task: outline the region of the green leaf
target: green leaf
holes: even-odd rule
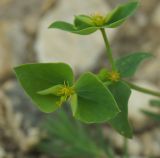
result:
[[[150,104],[151,106],[160,108],[160,100],[152,99],[151,101],[150,99]]]
[[[145,59],[146,59],[152,56],[151,54],[142,52],[138,52],[140,53],[134,53],[121,58],[116,61],[116,66],[122,78],[123,77],[130,77],[134,75],[136,71],[136,70],[141,62]]]
[[[95,32],[97,29],[96,27],[90,27],[83,29],[79,29],[78,31],[78,29],[75,31],[71,33],[73,33],[83,35],[88,35]]]
[[[76,27],[82,29],[95,26],[95,25],[92,20],[90,16],[84,15],[77,15],[79,16],[75,16],[74,23]]]
[[[104,28],[113,28],[118,26],[126,20],[127,18],[128,17],[133,14],[134,10],[137,8],[138,4],[138,2],[136,1],[134,1],[121,5],[108,14],[107,15],[103,25],[97,26],[96,27],[95,23],[91,17],[92,16],[82,15],[75,16],[74,23],[75,24],[71,24],[63,21],[57,21],[52,23],[49,27],[50,28],[54,28],[69,32],[82,35],[88,35],[92,33],[93,33],[99,29]],[[106,20],[106,24],[105,22]],[[105,16],[104,17],[105,19]]]
[[[92,17],[90,17],[86,15],[77,15],[79,16],[75,16],[74,22],[75,28],[76,26],[76,31],[72,32],[75,33],[83,35],[87,35],[92,33],[96,31],[97,31],[98,28],[96,26],[95,27],[93,22],[91,18]]]
[[[73,94],[75,95],[72,95],[71,100],[71,106],[73,115],[74,117],[77,111],[78,105],[78,98],[77,94]]]
[[[49,88],[56,85],[62,84],[65,82],[72,86],[73,82],[73,74],[72,70],[69,66],[69,65],[62,63],[40,63],[38,64],[30,64],[22,65],[18,67],[15,68],[16,75],[20,83],[26,92],[36,104],[39,109],[44,112],[52,112],[56,110],[57,108],[56,104],[55,104],[59,98],[59,97],[52,95],[41,95],[37,93],[40,91]]]
[[[114,128],[122,135],[126,137],[131,138],[133,133],[130,125],[128,119],[128,102],[131,92],[130,88],[124,83],[120,81],[118,82],[116,82],[109,86],[109,88],[113,95],[121,111],[116,117],[109,121],[109,122],[113,128]]]
[[[71,105],[74,116],[78,119],[84,122],[89,123],[93,123],[104,122],[109,120],[116,116],[119,111],[119,109],[111,93],[95,75],[91,73],[84,73],[86,74],[82,75],[75,85],[75,88],[77,95],[74,95],[71,100]]]
[[[98,72],[97,76],[101,81],[106,81],[107,77],[109,73],[110,72],[106,69],[104,68],[102,69],[101,69],[99,73]]]
[[[101,157],[101,153],[104,153],[104,149],[99,146],[98,147],[95,141],[92,140],[95,138],[90,136],[88,130],[84,124],[82,124],[78,121],[74,120],[68,116],[68,113],[61,109],[56,111],[59,111],[55,113],[53,117],[52,114],[47,120],[45,119],[41,129],[45,132],[47,136],[44,140],[42,138],[42,140],[38,146],[39,151],[45,153],[49,154],[52,156],[50,157],[55,156],[61,158],[94,158],[98,156]]]
[[[151,112],[146,110],[141,110],[144,114],[148,116],[155,121],[160,121],[160,114],[158,113]]]
[[[109,13],[106,17],[106,21],[107,21],[105,25],[108,28],[114,28],[120,26],[128,17],[132,15],[137,8],[139,4],[138,1],[133,1],[129,2],[119,6]]]
[[[74,25],[71,24],[63,21],[57,21],[53,23],[49,26],[49,28],[53,28],[60,29],[64,31],[73,32],[76,30],[74,26]]]
[[[82,35],[87,35],[92,33],[96,31],[98,29],[95,27],[83,27],[82,29],[82,26],[78,28],[73,25],[66,22],[61,21],[57,21],[53,23],[48,27],[50,28],[54,28],[69,32]]]
[[[64,85],[60,84],[58,85],[56,85],[52,87],[46,89],[38,92],[38,94],[45,95],[52,94],[58,96],[57,91],[58,93],[58,90],[62,88]]]

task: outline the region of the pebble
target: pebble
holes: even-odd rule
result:
[[[20,24],[16,22],[12,21],[11,22],[5,21],[1,21],[0,24],[0,78],[5,78],[8,74],[12,72],[13,67],[22,63],[25,61],[25,58],[27,54],[25,50],[26,50],[26,48],[28,40],[24,33],[23,32]]]

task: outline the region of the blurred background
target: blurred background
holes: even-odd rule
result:
[[[128,0],[39,0],[0,0],[0,158],[59,158],[63,157],[74,158],[89,158],[93,157],[100,158],[110,158],[121,157],[127,150],[131,158],[160,158],[160,101],[153,97],[133,91],[132,96],[129,102],[129,116],[134,129],[134,138],[128,141],[128,149],[124,149],[123,138],[107,125],[84,125],[74,120],[69,113],[64,110],[50,115],[39,112],[26,96],[15,78],[13,67],[23,63],[60,61],[70,64],[73,68],[76,75],[89,70],[96,72],[102,67],[109,65],[105,58],[105,50],[103,41],[99,31],[90,36],[80,36],[56,30],[48,29],[48,27],[53,21],[58,20],[73,21],[73,15],[82,14],[89,14],[98,11],[104,14],[117,5]],[[132,81],[140,85],[156,90],[160,90],[160,0],[140,0],[141,4],[137,12],[130,19],[117,29],[107,31],[110,39],[115,58],[134,52],[143,51],[152,53],[155,57],[141,65],[141,67],[136,74]]]

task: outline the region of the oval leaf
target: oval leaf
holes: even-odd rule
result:
[[[81,35],[87,35],[92,33],[96,31],[97,29],[96,27],[92,27],[90,26],[84,27],[84,25],[78,28],[71,24],[66,22],[61,21],[57,21],[53,23],[49,26],[49,28],[53,28],[58,29],[69,32]]]
[[[71,24],[63,21],[57,21],[53,23],[48,27],[50,28],[54,28],[59,29],[65,31],[72,32],[76,30],[74,26],[74,25]]]
[[[39,91],[38,94],[45,95],[51,94],[54,95],[58,96],[58,93],[57,92],[65,85],[60,84],[58,85],[56,85],[51,87],[44,90]]]
[[[80,29],[76,29],[78,30],[71,32],[73,33],[81,35],[88,35],[95,32],[95,30],[96,32],[98,28],[94,27],[87,27],[89,28]]]
[[[120,81],[109,86],[109,88],[113,95],[121,111],[116,117],[109,121],[109,122],[113,128],[114,128],[122,135],[129,138],[132,138],[132,133],[133,135],[132,129],[129,123],[128,118],[128,102],[131,92],[130,88],[124,83]]]
[[[112,28],[117,27],[123,23],[128,17],[132,15],[138,6],[139,5],[138,1],[132,1],[130,2],[129,2],[119,6],[109,13],[106,17],[106,21],[107,21],[105,25],[108,28]]]
[[[76,95],[72,97],[72,101],[71,101],[73,113],[76,118],[84,122],[89,123],[93,123],[104,122],[109,120],[116,116],[119,111],[119,109],[111,93],[95,75],[91,73],[84,73],[86,74],[82,75],[75,85]]]
[[[136,70],[141,62],[145,59],[146,59],[152,56],[151,54],[147,53],[139,52],[141,53],[136,53],[128,55],[119,59],[116,61],[116,65],[117,69],[121,75],[121,77],[130,77],[134,75],[136,71]]]
[[[57,108],[56,104],[54,103],[60,98],[53,95],[41,95],[37,93],[40,91],[46,89],[55,85],[63,84],[65,82],[72,86],[73,82],[73,74],[72,70],[67,64],[61,63],[41,63],[37,64],[30,64],[22,65],[18,67],[15,68],[16,75],[20,83],[26,92],[36,104],[41,111],[46,112],[52,112],[56,110]]]

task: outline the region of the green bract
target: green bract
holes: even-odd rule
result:
[[[85,73],[85,74],[81,76],[79,80],[76,82],[75,87],[75,88],[77,95],[74,95],[72,99],[72,107],[74,115],[76,118],[85,122],[91,123],[96,122],[102,122],[107,121],[116,116],[116,115],[119,111],[119,109],[111,93],[94,74],[90,73]]]
[[[73,73],[71,69],[67,64],[59,63],[40,63],[38,64],[28,64],[17,67],[15,69],[16,74],[19,81],[26,92],[32,99],[36,104],[41,111],[46,112],[51,112],[55,111],[58,107],[57,105],[56,107],[56,103],[59,99],[59,97],[58,96],[50,95],[41,95],[37,93],[40,91],[46,89],[55,85],[63,84],[65,80],[69,85],[72,85],[73,83]]]
[[[130,88],[123,82],[122,81],[118,81],[120,82],[117,82],[109,86],[109,88],[111,91],[121,111],[115,118],[108,122],[112,125],[113,129],[114,128],[122,135],[126,137],[131,138],[133,133],[132,130],[132,129],[129,123],[128,118],[128,102],[131,92]]]
[[[139,53],[135,53],[128,55],[124,57],[122,57],[116,61],[116,65],[117,69],[119,72],[122,78],[123,77],[130,77],[134,75],[136,71],[136,70],[141,62],[145,59],[148,59],[146,58],[152,57],[152,55],[148,53],[140,52]]]
[[[72,70],[67,64],[61,63],[41,63],[39,64],[28,64],[20,66],[15,68],[16,75],[27,94],[31,97],[41,111],[46,112],[53,112],[65,102],[72,100],[72,105],[73,115],[80,120],[86,122],[90,123],[97,122],[102,122],[107,121],[115,117],[119,110],[118,106],[109,90],[103,84],[95,75],[91,73],[87,73],[81,76],[79,80],[75,84]]]
[[[97,76],[101,81],[105,82],[107,79],[107,75],[108,77],[109,71],[107,69],[103,68],[104,69],[101,69],[99,73],[98,72]]]
[[[113,28],[117,27],[123,23],[128,17],[132,15],[135,10],[138,6],[138,1],[132,1],[121,5],[110,12],[105,16],[102,15],[98,13],[93,14],[90,16],[85,15],[81,15],[75,16],[74,23],[75,24],[71,24],[63,21],[57,21],[52,23],[49,27],[50,28],[55,28],[70,32],[82,35],[87,35],[92,33],[102,28]]]
[[[123,77],[129,77],[133,76],[140,63],[145,59],[151,57],[152,55],[148,53],[140,52],[138,53],[136,53],[128,55],[117,60],[116,63],[117,72],[119,72],[120,76],[120,77],[119,81],[116,81],[109,79],[109,74],[115,74],[117,73],[113,71],[113,72],[103,68],[98,74],[97,76],[102,82],[103,80],[104,85],[109,88],[109,89],[113,95],[115,100],[116,100],[118,106],[121,111],[115,118],[109,121],[109,122],[112,126],[114,128],[122,135],[126,137],[131,138],[133,133],[132,134],[132,129],[129,123],[128,118],[128,102],[131,92],[131,91],[127,83],[123,82]]]

